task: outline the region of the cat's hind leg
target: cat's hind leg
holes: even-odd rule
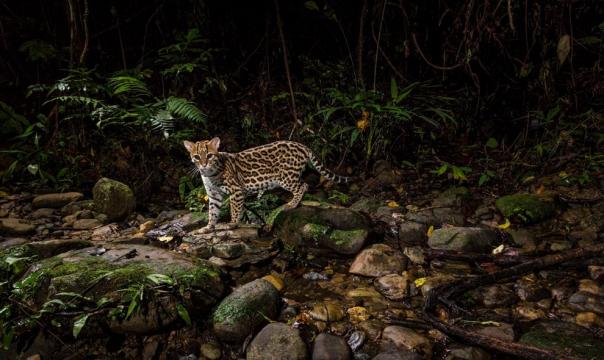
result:
[[[296,183],[288,186],[284,186],[284,190],[285,189],[292,192],[292,198],[285,206],[285,208],[290,209],[296,208],[299,204],[308,188],[308,184],[301,182],[300,183]]]

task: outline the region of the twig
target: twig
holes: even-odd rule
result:
[[[436,69],[441,70],[447,71],[448,70],[452,70],[457,68],[461,66],[461,64],[459,63],[455,65],[451,66],[442,66],[436,65],[429,61],[424,54],[419,46],[415,33],[412,33],[411,36],[415,46],[418,51],[418,52],[425,62],[430,66]]]
[[[374,64],[373,79],[373,87],[372,87],[375,92],[376,88],[377,68],[377,66],[380,46],[380,42],[381,38],[383,22],[385,14],[386,7],[388,2],[388,0],[384,0],[383,2],[384,2],[381,15],[380,20],[378,31],[378,36],[376,42],[376,47]]]
[[[363,0],[361,10],[359,17],[359,30],[357,42],[357,73],[359,81],[361,87],[364,88],[363,64],[364,44],[364,28],[365,14],[367,11],[367,0]]]
[[[84,63],[89,46],[89,32],[88,25],[89,7],[88,0],[83,0],[84,4],[84,10],[82,18],[83,27],[84,31],[84,42],[79,59],[79,64],[81,65]]]

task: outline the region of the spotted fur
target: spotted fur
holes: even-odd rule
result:
[[[296,208],[309,187],[301,180],[301,175],[307,164],[311,165],[322,175],[329,180],[336,182],[348,182],[350,178],[337,175],[326,169],[314,155],[310,149],[300,143],[289,141],[279,141],[245,150],[238,153],[219,152],[220,138],[214,138],[210,140],[194,142],[185,141],[184,145],[189,152],[193,162],[201,175],[209,200],[209,218],[208,227],[212,228],[216,225],[220,209],[226,196],[230,194],[231,223],[236,223],[241,221],[243,207],[246,195],[261,192],[279,187],[291,192],[293,197],[285,206],[289,208]]]

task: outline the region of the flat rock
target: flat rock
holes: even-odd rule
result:
[[[384,351],[400,350],[403,351],[413,351],[418,353],[426,359],[430,359],[432,355],[432,346],[428,338],[411,329],[399,326],[388,326],[383,330],[380,348]]]
[[[410,281],[407,276],[396,274],[389,274],[376,279],[374,285],[379,292],[383,295],[390,300],[395,301],[400,301],[408,296],[408,290]]]
[[[306,345],[300,336],[299,331],[283,323],[272,323],[265,326],[254,338],[247,349],[246,356],[246,360],[305,360],[308,356]]]
[[[0,234],[11,235],[25,235],[34,233],[36,229],[36,226],[24,220],[16,218],[0,218]]]
[[[354,274],[372,277],[376,277],[396,273],[400,273],[407,268],[407,259],[399,252],[384,244],[376,244],[367,248],[357,255],[350,267],[349,272]]]
[[[79,219],[75,221],[74,220],[72,227],[77,230],[87,230],[102,226],[102,223],[96,219]]]
[[[346,360],[350,359],[352,355],[351,350],[344,338],[326,333],[321,333],[316,337],[313,345],[312,360]]]
[[[434,230],[432,235],[428,240],[428,245],[432,248],[446,250],[450,250],[481,253],[490,252],[497,240],[497,233],[493,230],[489,228],[467,227],[450,227]]]
[[[56,210],[52,208],[39,208],[32,212],[29,216],[29,218],[35,219],[46,218],[50,217],[54,215]]]
[[[57,193],[40,195],[35,197],[32,202],[32,206],[36,208],[60,208],[74,201],[77,201],[83,198],[83,194],[78,192],[68,192],[66,193]]]
[[[571,356],[582,359],[599,359],[604,353],[604,341],[595,337],[589,330],[575,324],[561,321],[541,321],[534,326],[520,338],[519,342],[525,344],[530,345],[549,350],[561,355]]]
[[[466,347],[462,348],[454,349],[449,352],[445,358],[445,360],[490,360],[491,358],[488,352],[480,348],[474,347]]]

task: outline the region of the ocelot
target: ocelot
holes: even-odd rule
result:
[[[297,207],[309,186],[301,180],[301,175],[306,165],[310,164],[322,175],[329,180],[340,183],[349,182],[350,178],[337,175],[326,169],[322,165],[309,148],[299,143],[290,141],[279,141],[252,148],[236,153],[219,152],[220,139],[216,137],[212,139],[194,142],[184,140],[184,145],[189,152],[192,161],[201,175],[206,192],[209,198],[209,219],[208,224],[202,231],[213,230],[218,220],[219,212],[226,195],[230,195],[231,223],[237,223],[241,221],[245,196],[249,194],[256,193],[280,187],[292,193],[294,197],[285,205],[288,209]]]

